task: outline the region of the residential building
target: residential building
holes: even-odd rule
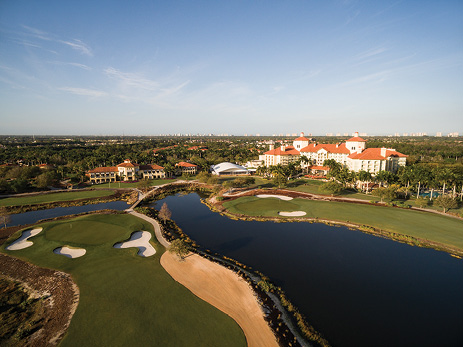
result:
[[[163,178],[165,177],[164,168],[156,164],[144,165],[133,163],[127,158],[124,162],[112,167],[98,167],[88,171],[86,175],[88,176],[91,183],[94,184],[122,181],[130,181],[137,180],[140,178],[146,179]]]
[[[175,165],[176,167],[176,175],[181,175],[185,174],[196,175],[198,171],[198,166],[194,164],[185,162],[180,162]]]
[[[115,165],[114,167],[98,167],[94,169],[88,171],[86,175],[89,177],[91,183],[94,184],[104,183],[111,182],[115,182],[118,174],[118,169]]]
[[[132,163],[130,159],[126,159],[123,163],[117,165],[118,170],[118,174],[121,180],[124,181],[129,181],[136,180],[139,169],[139,165],[135,163]]]
[[[165,178],[166,176],[165,172],[163,167],[155,164],[150,164],[148,165],[140,165],[139,168],[139,176],[144,179],[154,179]]]

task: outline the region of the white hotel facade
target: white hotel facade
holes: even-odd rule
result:
[[[359,137],[357,133],[351,138],[344,143],[332,144],[326,144],[310,143],[309,139],[305,138],[303,132],[302,135],[293,141],[293,146],[283,146],[276,148],[270,147],[270,149],[258,158],[263,161],[266,167],[279,164],[285,165],[298,160],[303,156],[308,159],[308,163],[303,168],[310,168],[314,166],[322,167],[325,160],[329,159],[333,159],[351,171],[358,172],[362,170],[370,172],[372,174],[376,174],[380,171],[385,171],[396,172],[400,166],[405,166],[407,156],[390,148],[366,148],[366,140]]]

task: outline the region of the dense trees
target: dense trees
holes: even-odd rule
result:
[[[332,196],[341,192],[343,188],[342,184],[332,180],[321,185],[319,188],[320,191],[328,193]]]

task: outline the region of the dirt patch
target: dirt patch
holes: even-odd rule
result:
[[[251,288],[246,282],[231,271],[215,263],[209,261],[195,254],[189,256],[183,261],[179,261],[177,257],[166,251],[161,258],[161,264],[172,277],[191,291],[200,298],[208,302],[234,319],[242,329],[246,337],[247,342],[249,347],[258,346],[278,346],[275,336],[265,320],[260,306]]]
[[[79,296],[79,291],[71,276],[63,272],[42,268],[26,262],[19,259],[0,254],[0,276],[12,280],[20,282],[27,291],[31,297],[42,298],[44,310],[41,323],[41,328],[36,331],[22,341],[22,345],[27,346],[44,346],[57,345],[59,341],[63,338],[78,304]]]

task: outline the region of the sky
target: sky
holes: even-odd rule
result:
[[[330,0],[254,1],[250,0],[178,1],[42,1],[4,0],[0,3],[0,135],[150,135],[184,133],[198,134],[261,134],[298,133],[315,134],[360,132],[372,135],[421,132],[430,134],[456,132],[463,133],[463,1],[366,1]]]

